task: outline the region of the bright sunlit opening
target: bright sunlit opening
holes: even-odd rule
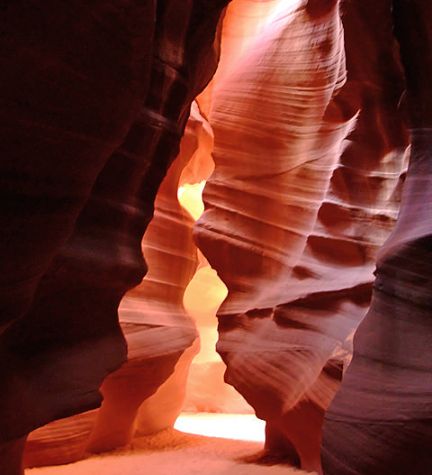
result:
[[[200,217],[204,210],[204,204],[202,200],[202,194],[206,181],[204,180],[200,182],[195,184],[185,184],[178,188],[178,200],[183,208],[187,210],[191,215],[194,220],[196,220]]]
[[[195,414],[187,413],[182,413],[178,418],[174,426],[175,429],[187,433],[227,439],[260,442],[264,442],[265,438],[265,422],[259,419],[255,415],[243,414],[229,414],[199,413]]]
[[[217,323],[216,312],[220,305],[227,296],[228,290],[224,284],[202,255],[200,255],[200,265],[194,277],[186,289],[183,302],[187,312],[196,322],[200,332],[201,348],[191,367],[189,376],[186,405],[189,409],[196,408],[199,412],[184,412],[177,419],[174,428],[185,433],[225,439],[246,441],[265,442],[265,423],[247,410],[253,411],[247,404],[236,392],[223,381],[223,364],[215,349],[217,338]],[[200,217],[204,210],[202,195],[206,182],[204,180],[195,184],[184,184],[178,188],[178,200],[182,207],[187,210],[195,221]],[[200,412],[204,406],[207,411],[215,410],[216,412]],[[235,413],[219,412],[227,409],[231,412],[243,412]]]

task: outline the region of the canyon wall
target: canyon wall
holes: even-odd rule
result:
[[[1,173],[2,187],[1,214],[1,324],[0,351],[2,358],[0,373],[0,472],[6,475],[21,473],[21,454],[27,433],[53,420],[97,408],[101,402],[100,386],[104,378],[126,360],[126,342],[119,325],[117,308],[125,292],[140,283],[146,271],[140,241],[153,213],[153,204],[158,187],[177,152],[193,99],[206,85],[214,73],[218,58],[218,22],[226,1],[191,0],[187,2],[171,0],[166,2],[146,1],[53,2],[9,3],[2,8],[2,77]],[[180,353],[195,339],[195,331],[180,325],[180,351],[171,346],[164,361],[156,364],[156,379],[145,390],[149,396],[168,377]],[[131,322],[122,325],[130,330],[129,342],[138,342],[139,351],[130,343],[131,359],[144,352],[138,367],[153,352],[145,346],[144,325],[137,330]],[[107,380],[105,392],[108,408],[117,405],[116,384]],[[122,438],[129,427],[119,422],[121,428],[113,435]],[[105,434],[102,410],[98,424],[101,436]],[[124,367],[119,377],[127,379],[131,363]],[[111,444],[104,439],[102,447]],[[139,402],[133,393],[135,406]]]
[[[86,453],[106,451],[127,445],[135,434],[154,433],[167,427],[172,426],[183,404],[187,373],[191,359],[197,352],[197,332],[192,321],[185,312],[182,301],[184,292],[195,272],[198,263],[196,247],[192,239],[192,226],[194,221],[178,202],[177,193],[182,174],[194,166],[196,152],[204,150],[208,140],[206,122],[194,103],[178,153],[178,155],[162,182],[155,200],[153,217],[145,233],[142,243],[142,250],[149,270],[141,283],[125,295],[119,306],[120,324],[128,346],[127,362],[118,370],[107,377],[101,387],[103,399],[101,409],[51,423],[31,433],[26,444],[25,463],[29,466],[64,463],[83,458]]]
[[[431,212],[432,194],[432,97],[430,91],[432,76],[432,11],[428,1],[393,1],[393,16],[395,35],[398,40],[406,78],[406,91],[403,107],[410,125],[411,142],[410,161],[402,198],[402,203],[397,225],[379,253],[372,302],[368,312],[355,335],[353,360],[345,376],[342,386],[326,416],[323,445],[323,464],[326,474],[356,475],[374,473],[385,475],[427,473],[432,467],[431,441],[432,437],[431,299],[432,293],[432,216]],[[365,9],[363,16],[369,20],[372,9]]]
[[[227,366],[225,377],[255,409],[258,416],[267,421],[267,450],[307,469],[320,471],[321,428],[324,414],[336,392],[352,351],[352,335],[368,309],[377,253],[392,229],[397,216],[407,157],[408,133],[397,107],[405,84],[392,29],[389,1],[374,7],[367,2],[293,2],[290,8],[286,2],[269,2],[266,21],[249,14],[253,25],[233,33],[236,18],[247,18],[246,10],[257,11],[257,2],[232,2],[224,21],[229,24],[227,44],[223,35],[220,68],[212,84],[209,117],[215,136],[215,171],[204,189],[205,213],[198,223],[195,234],[198,245],[230,291],[218,313],[220,335],[217,347]],[[231,63],[224,55],[230,55],[235,43],[245,45],[243,54]]]
[[[430,336],[431,284],[431,138],[432,16],[427,0],[262,0],[225,0],[108,1],[77,2],[34,1],[25,7],[11,2],[2,9],[2,99],[0,135],[0,219],[2,224],[0,278],[0,473],[8,475],[22,474],[22,455],[27,466],[61,463],[129,444],[134,434],[145,435],[172,425],[183,404],[190,364],[199,347],[197,329],[188,312],[203,319],[199,324],[209,330],[214,315],[187,295],[217,273],[229,292],[217,313],[219,337],[217,348],[226,366],[225,378],[266,422],[266,453],[307,469],[332,475],[401,474],[419,472],[432,465]],[[201,184],[208,178],[204,192],[205,212],[196,223],[177,201],[179,185]],[[240,398],[225,405],[222,401],[191,399],[186,407],[246,410]],[[192,380],[199,389],[199,377],[220,377],[221,363],[195,370]],[[206,384],[219,398],[220,385]]]

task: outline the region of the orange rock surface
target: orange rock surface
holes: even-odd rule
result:
[[[228,288],[228,296],[218,311],[219,327],[218,350],[227,365],[226,380],[239,391],[267,423],[267,450],[284,454],[307,470],[320,470],[320,447],[323,416],[339,386],[343,370],[350,358],[353,333],[369,307],[376,255],[394,225],[399,205],[401,184],[406,165],[407,132],[397,108],[403,85],[402,74],[395,56],[395,42],[385,22],[379,30],[380,8],[367,22],[356,2],[345,5],[342,17],[339,2],[329,2],[321,11],[314,2],[289,5],[285,2],[267,2],[266,21],[255,18],[256,2],[233,2],[228,9],[225,20],[229,24],[227,43],[222,39],[221,71],[213,81],[209,119],[215,134],[215,171],[204,189],[205,212],[197,225],[195,233],[198,245]],[[240,28],[235,36],[230,14],[246,19],[249,6],[252,26]],[[233,44],[246,45],[233,63],[224,59],[224,53],[230,54]],[[389,63],[384,75],[381,62],[384,54]]]
[[[409,474],[431,466],[431,245],[432,11],[427,0],[237,0],[97,1],[68,3],[31,1],[27,7],[10,1],[2,11],[2,101],[0,131],[0,254],[0,474],[22,475],[24,467],[68,462],[128,445],[135,435],[146,436],[171,426],[183,407],[192,411],[255,412],[266,424],[266,442],[262,462],[283,460],[307,470],[330,475]]]
[[[5,364],[0,365],[0,472],[5,475],[22,474],[20,455],[28,433],[52,421],[96,409],[103,401],[99,389],[103,382],[104,404],[91,437],[90,450],[110,448],[129,440],[133,418],[141,402],[168,378],[183,350],[191,345],[196,335],[193,325],[180,322],[170,328],[151,328],[155,315],[149,315],[149,325],[123,322],[129,344],[129,362],[110,378],[104,379],[127,360],[126,341],[119,325],[118,306],[125,293],[140,283],[146,272],[141,246],[142,236],[152,216],[157,191],[178,150],[193,100],[209,82],[218,64],[218,21],[228,0],[216,1],[191,0],[187,5],[176,0],[139,2],[99,1],[89,3],[78,0],[67,4],[56,2],[6,3],[1,14],[1,45],[2,95],[0,134],[0,169],[1,181],[0,220],[2,228],[0,274],[0,353]],[[194,261],[185,250],[180,275],[173,274],[173,283],[184,286]],[[60,423],[52,430],[54,447],[65,436]],[[157,308],[153,289],[145,290],[149,311]],[[172,231],[186,239],[188,231],[174,221]],[[79,435],[69,434],[75,446],[88,419],[80,418]],[[145,369],[147,381],[137,378],[126,388],[123,383]],[[167,343],[147,347],[149,333]],[[158,259],[163,273],[163,255],[171,250],[162,248]],[[174,308],[182,302],[172,294]],[[26,458],[31,464],[30,443]],[[165,233],[166,220],[159,224]]]

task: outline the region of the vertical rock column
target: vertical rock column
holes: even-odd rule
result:
[[[34,2],[28,11],[22,12],[19,6],[8,6],[1,13],[6,16],[6,47],[19,45],[18,54],[5,56],[6,112],[2,158],[2,178],[8,199],[4,201],[6,230],[2,251],[8,257],[2,264],[4,322],[13,321],[1,336],[0,445],[2,449],[1,472],[7,475],[19,472],[15,447],[28,432],[50,421],[97,407],[102,402],[98,388],[107,374],[117,368],[126,359],[126,346],[118,321],[117,307],[125,292],[140,282],[145,272],[141,249],[142,235],[153,213],[153,204],[157,190],[178,149],[193,98],[205,87],[215,70],[217,62],[217,25],[226,1],[191,0],[187,2],[171,0],[163,2],[96,2],[90,7],[74,3]],[[38,237],[37,245],[26,245],[34,230]]]
[[[135,428],[134,421],[139,408],[139,414],[136,426],[139,434],[154,433],[173,424],[182,407],[189,364],[198,350],[198,334],[193,321],[187,314],[183,306],[183,298],[185,290],[196,271],[198,263],[196,247],[192,238],[193,220],[181,206],[177,198],[181,175],[206,140],[205,121],[194,103],[182,140],[179,155],[171,166],[158,191],[155,203],[155,212],[143,239],[143,252],[149,271],[141,284],[129,292],[122,301],[119,308],[120,320],[128,345],[128,361],[121,369],[107,378],[102,387],[102,392],[105,398],[99,416],[100,426],[96,428],[92,438],[91,448],[103,448],[103,438],[115,446],[131,440],[128,433]],[[119,424],[119,440],[113,439],[115,419]]]
[[[229,295],[218,312],[220,333],[218,349],[227,365],[226,380],[236,388],[256,410],[258,416],[268,421],[276,420],[298,404],[306,392],[315,382],[336,345],[333,338],[320,337],[306,331],[304,325],[285,325],[275,308],[293,298],[298,298],[299,287],[290,290],[290,276],[305,247],[341,152],[342,142],[355,122],[355,115],[330,123],[324,117],[333,98],[342,87],[345,79],[343,39],[338,7],[334,7],[322,16],[312,16],[304,6],[295,10],[279,3],[274,5],[273,16],[232,72],[214,86],[210,121],[215,133],[215,171],[204,191],[206,211],[198,224],[196,235],[198,244],[229,290]],[[304,467],[314,468],[319,464],[319,437],[311,432],[314,445],[313,453],[302,453]],[[286,447],[285,453],[293,451]]]
[[[402,61],[405,71],[407,87],[404,107],[411,126],[411,148],[409,168],[403,192],[401,209],[397,225],[379,255],[371,307],[354,338],[354,356],[341,387],[326,417],[322,455],[324,471],[329,475],[366,475],[370,474],[393,475],[428,472],[432,466],[431,442],[432,438],[432,322],[431,318],[432,304],[432,213],[432,95],[430,91],[432,76],[432,10],[428,1],[393,1],[393,12],[395,35],[399,42]],[[389,22],[392,13],[387,9]]]
[[[397,114],[397,106],[402,89],[402,75],[394,54],[395,49],[390,22],[377,28],[382,10],[376,12],[370,27],[354,8],[344,10],[343,23],[349,32],[343,33],[338,4],[334,2],[309,2],[298,5],[296,10],[281,2],[274,5],[255,42],[251,41],[246,53],[219,82],[215,80],[210,121],[215,133],[215,171],[204,191],[206,210],[195,231],[198,244],[229,289],[229,294],[219,311],[219,351],[227,365],[226,380],[241,393],[267,423],[266,449],[308,469],[320,470],[321,427],[324,413],[339,386],[343,367],[350,358],[352,334],[366,312],[370,299],[374,265],[378,250],[391,230],[397,214],[407,138],[405,127]],[[390,67],[386,76],[382,75],[382,57],[386,57]],[[358,41],[360,34],[366,39],[361,45]],[[383,42],[376,47],[375,35]]]
[[[142,242],[143,252],[149,271],[142,283],[124,297],[119,307],[120,321],[128,347],[128,360],[122,367],[107,377],[101,389],[104,399],[101,409],[88,412],[53,422],[31,433],[26,444],[25,461],[27,466],[67,463],[83,458],[86,453],[106,450],[127,444],[136,429],[140,434],[155,432],[172,425],[182,405],[190,360],[197,351],[196,331],[192,322],[185,314],[182,302],[183,293],[197,267],[196,247],[192,240],[192,219],[180,206],[177,199],[177,192],[180,176],[192,166],[196,156],[202,153],[203,143],[207,143],[208,125],[194,104],[181,142],[179,155],[170,167],[157,193],[154,216],[147,229]]]
[[[49,328],[29,318],[38,288],[52,266],[53,259],[74,231],[76,220],[91,195],[94,184],[110,157],[125,139],[147,93],[150,80],[155,18],[155,2],[129,2],[121,7],[117,1],[74,2],[34,2],[28,3],[6,2],[1,9],[1,54],[0,163],[0,220],[2,230],[0,240],[0,439],[0,473],[8,475],[20,473],[22,451],[27,433],[45,422],[68,414],[70,404],[77,411],[83,411],[91,405],[86,393],[100,385],[103,375],[120,364],[125,354],[122,337],[105,338],[105,350],[91,354],[90,346],[83,341],[82,352],[91,361],[105,353],[99,360],[101,375],[92,374],[91,364],[85,372],[76,353],[75,372],[64,363],[72,352],[64,337],[74,329],[67,316],[69,301],[48,300],[52,322]],[[51,340],[53,352],[48,351],[47,341]],[[81,316],[74,322],[79,328]],[[12,336],[19,329],[20,336]]]

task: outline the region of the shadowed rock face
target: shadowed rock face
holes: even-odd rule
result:
[[[101,408],[51,423],[31,433],[28,439],[25,452],[25,465],[30,466],[65,463],[83,458],[86,453],[101,452],[127,445],[136,431],[140,434],[154,433],[173,424],[183,404],[186,379],[191,358],[197,353],[197,332],[191,319],[186,315],[182,301],[184,292],[197,266],[196,248],[192,239],[193,220],[181,207],[177,199],[177,192],[181,175],[184,168],[206,140],[205,121],[194,103],[180,146],[179,154],[169,169],[161,184],[156,197],[154,214],[142,241],[143,253],[149,270],[142,282],[122,299],[119,309],[120,322],[128,347],[127,362],[118,370],[108,376],[103,383],[101,389],[103,400]]]
[[[411,144],[410,161],[397,225],[379,254],[371,306],[354,339],[354,356],[341,388],[326,416],[323,445],[323,464],[326,474],[348,475],[425,473],[432,467],[431,441],[432,437],[432,370],[431,366],[432,248],[431,184],[432,176],[432,107],[430,89],[432,77],[432,12],[430,3],[422,1],[393,1],[393,18],[407,84],[405,107],[411,127]]]
[[[227,365],[226,380],[241,393],[267,423],[267,447],[269,451],[290,457],[304,468],[319,470],[321,431],[324,414],[339,386],[343,366],[349,362],[352,335],[368,308],[377,253],[393,227],[399,207],[401,183],[405,168],[408,134],[398,111],[398,103],[403,90],[403,77],[391,28],[390,4],[374,7],[347,1],[341,17],[338,3],[299,2],[295,11],[283,2],[270,2],[273,9],[267,12],[267,21],[243,30],[248,34],[255,30],[256,39],[247,38],[248,45],[241,59],[231,65],[224,57],[224,37],[222,43],[221,72],[216,75],[212,90],[210,120],[215,136],[215,171],[204,191],[206,210],[196,229],[197,243],[228,288],[230,293],[219,310],[219,351]],[[231,13],[246,16],[247,2],[242,1],[240,10],[235,1],[228,9],[225,21],[234,29]],[[232,33],[227,47],[230,52],[235,37]]]
[[[319,473],[321,442],[324,473],[331,475],[408,474],[430,468],[431,412],[431,243],[432,15],[429,0],[292,0],[234,0],[226,13],[220,70],[199,100],[213,127],[215,171],[205,190],[206,211],[195,228],[195,240],[230,291],[219,311],[219,351],[227,366],[226,378],[266,421],[266,450],[275,456]],[[197,350],[196,329],[183,310],[183,294],[197,266],[191,220],[175,199],[183,168],[196,152],[208,153],[209,142],[199,142],[205,120],[196,108],[189,118],[191,102],[212,78],[218,58],[219,20],[228,0],[131,0],[9,3],[1,8],[0,209],[1,238],[0,283],[0,474],[20,475],[27,434],[45,424],[30,435],[25,456],[26,465],[67,462],[129,443],[135,428],[142,435],[170,426],[180,408],[190,361]],[[354,356],[340,391],[324,417],[352,355],[352,336],[365,315],[354,340]],[[408,155],[410,160],[398,223],[392,232],[398,214]]]
[[[2,96],[0,140],[1,203],[0,216],[2,229],[0,283],[1,317],[0,423],[1,473],[7,475],[20,472],[18,453],[23,444],[16,441],[32,430],[53,420],[97,407],[102,400],[98,389],[106,375],[118,367],[126,359],[126,346],[118,321],[117,307],[125,292],[140,282],[146,271],[141,249],[142,236],[152,215],[155,195],[170,163],[176,155],[193,99],[209,81],[216,67],[218,53],[215,40],[219,17],[227,1],[154,1],[138,2],[132,1],[54,2],[9,3],[2,8]],[[192,335],[180,350],[154,372],[159,380],[150,393],[168,377],[181,353],[194,340]]]

